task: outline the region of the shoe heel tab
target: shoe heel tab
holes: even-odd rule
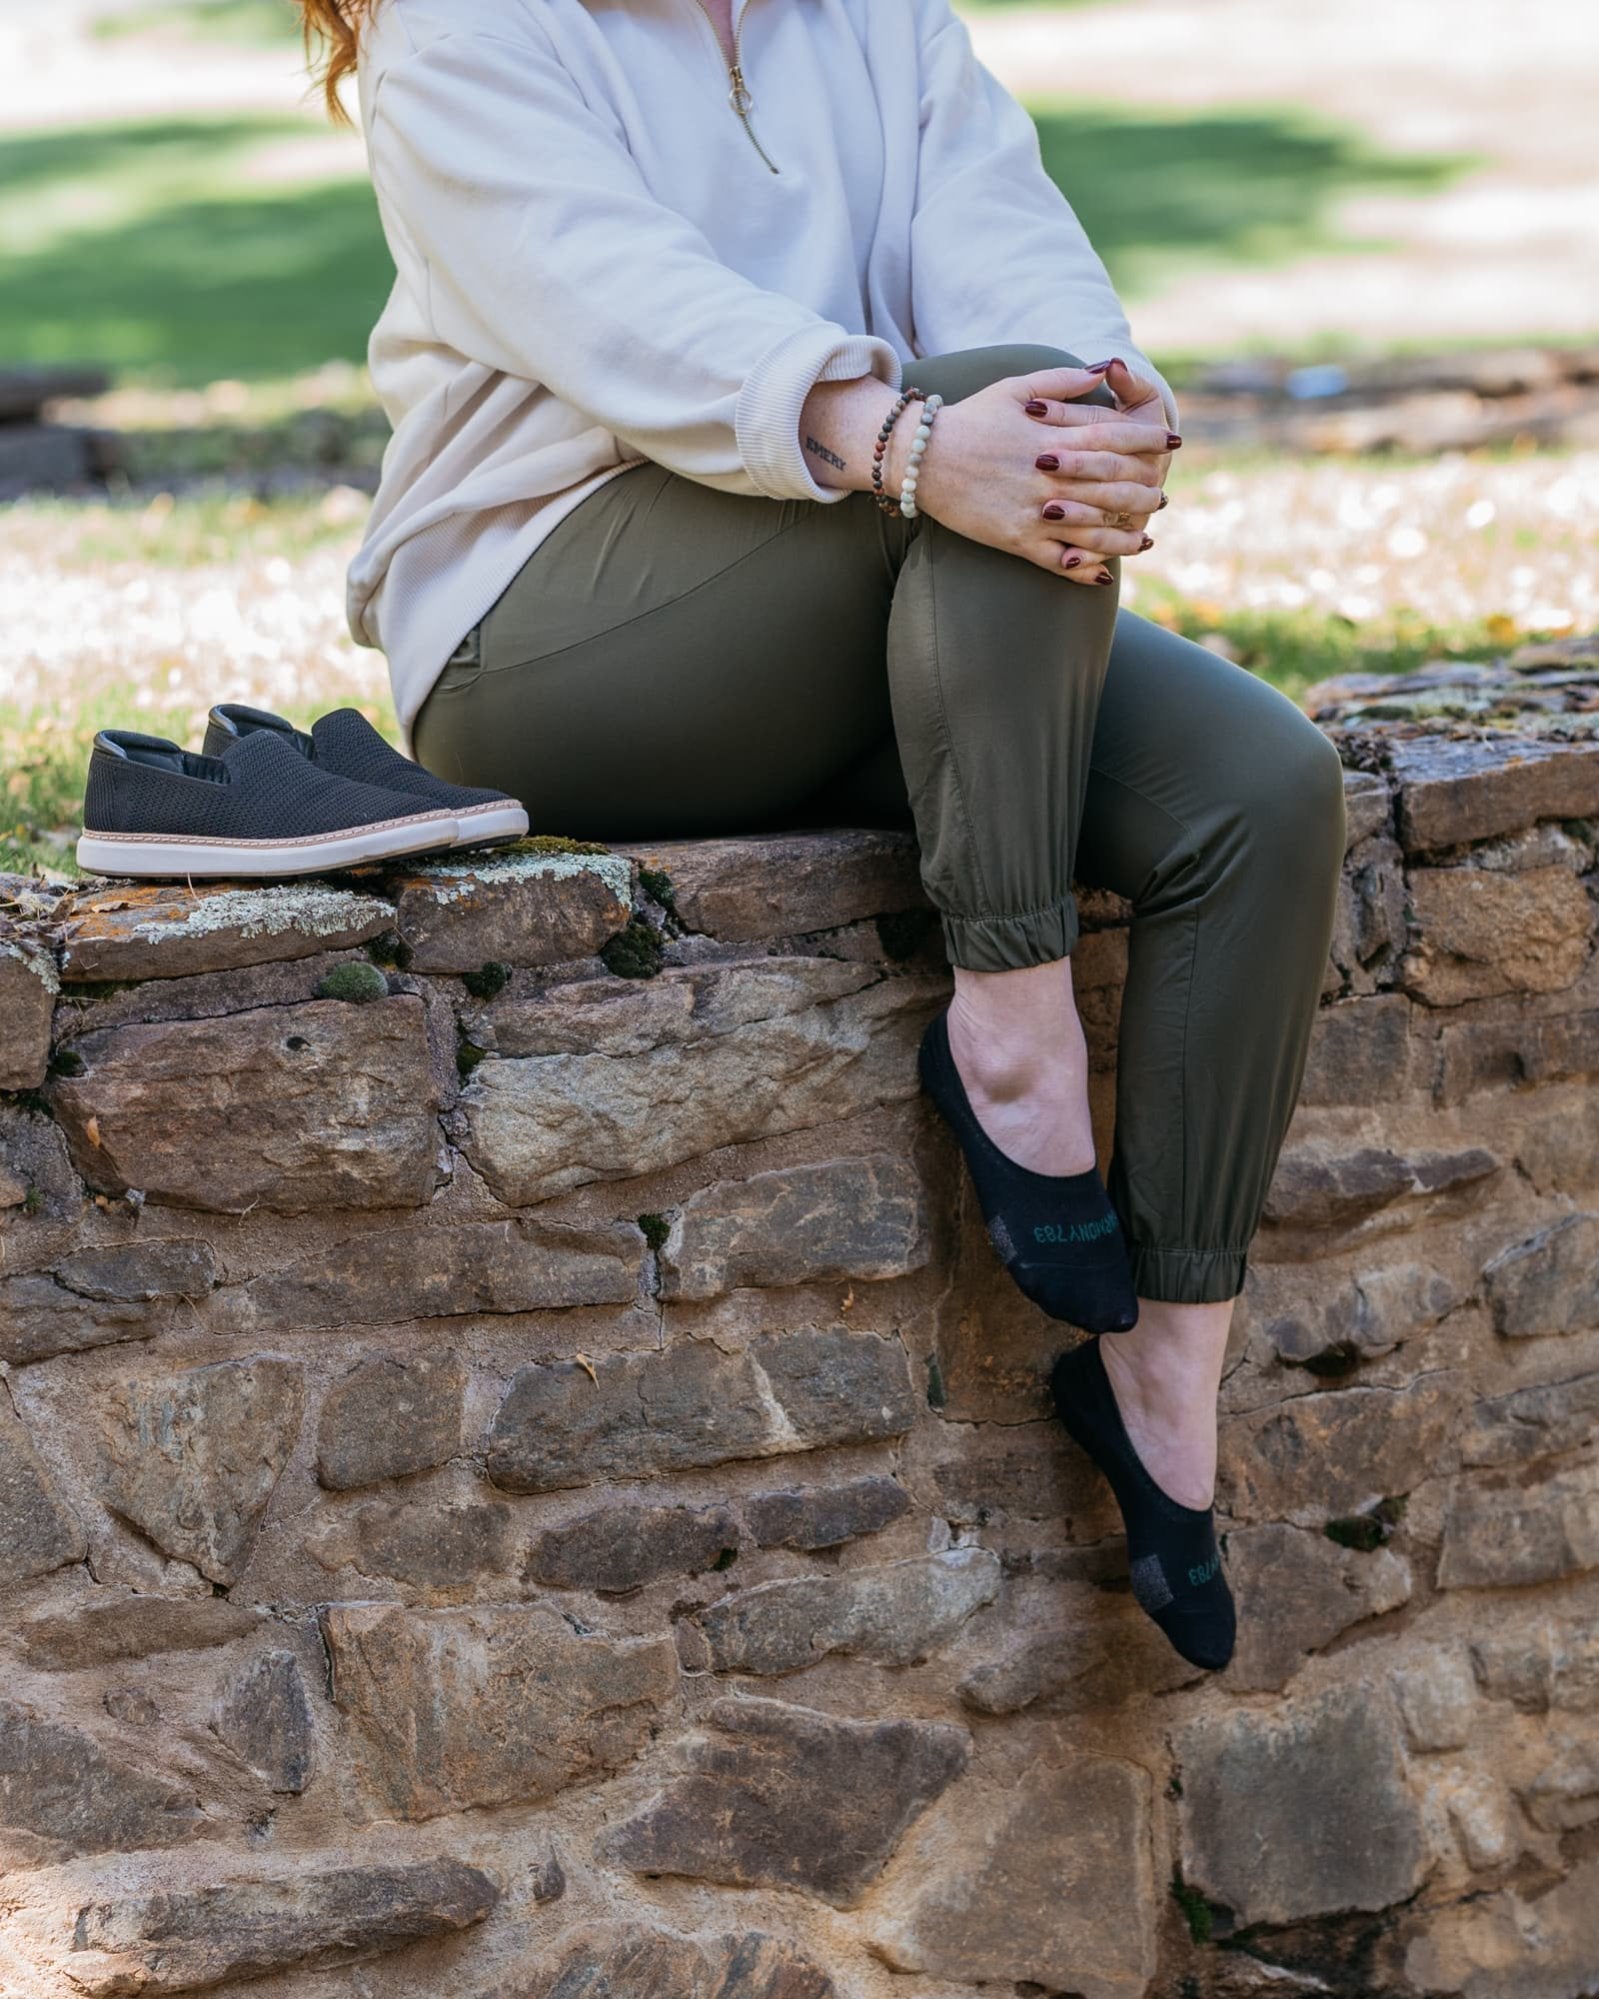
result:
[[[165,755],[184,755],[181,745],[169,739],[132,730],[107,728],[97,732],[93,740],[93,748],[126,762],[137,761],[137,752],[153,752]]]
[[[301,733],[284,716],[237,702],[218,704],[211,709],[211,718],[224,727],[231,736],[242,738],[248,734],[260,732],[291,738]]]

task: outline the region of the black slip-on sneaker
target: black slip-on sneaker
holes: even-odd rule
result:
[[[84,831],[76,850],[80,868],[105,875],[158,878],[302,875],[453,846],[457,838],[454,814],[420,799],[341,778],[312,764],[273,734],[261,732],[238,742],[221,758],[188,752],[169,740],[127,731],[103,730],[94,739],[86,785]]]
[[[441,779],[398,752],[357,710],[345,708],[320,717],[307,734],[276,714],[230,703],[211,708],[204,744],[206,754],[221,755],[230,743],[265,732],[285,741],[320,768],[348,779],[408,794],[456,816],[458,847],[518,838],[529,831],[528,815],[517,800],[492,789],[456,785]]]

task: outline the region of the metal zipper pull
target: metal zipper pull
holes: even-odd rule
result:
[[[729,66],[731,85],[729,100],[732,107],[741,120],[748,135],[757,152],[773,173],[777,173],[779,169],[766,153],[755,134],[749,116],[750,111],[753,107],[753,99],[744,81],[741,68],[736,62]]]
[[[730,81],[729,104],[739,118],[752,145],[771,172],[777,174],[780,170],[761,145],[754,131],[749,114],[753,107],[753,98],[745,82],[739,60],[738,33],[736,28],[733,33],[733,59],[726,64]],[[720,54],[723,48],[704,0],[695,0],[713,33]]]

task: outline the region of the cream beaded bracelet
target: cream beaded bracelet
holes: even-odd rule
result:
[[[942,396],[934,392],[923,399],[921,416],[912,440],[908,464],[900,487],[899,512],[907,520],[917,518],[916,493],[920,470],[934,422],[943,402]]]

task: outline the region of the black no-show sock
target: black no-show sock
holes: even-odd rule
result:
[[[1044,1176],[1009,1159],[982,1128],[969,1101],[949,1048],[946,1013],[940,1013],[925,1031],[920,1050],[921,1082],[960,1144],[994,1247],[1020,1290],[1053,1318],[1093,1332],[1125,1332],[1137,1322],[1137,1303],[1121,1225],[1097,1169],[1069,1176]]]
[[[1208,1670],[1220,1670],[1232,1656],[1236,1632],[1235,1609],[1216,1541],[1213,1508],[1193,1509],[1174,1500],[1151,1478],[1129,1439],[1095,1338],[1062,1355],[1052,1371],[1051,1386],[1057,1412],[1068,1432],[1098,1465],[1113,1489],[1126,1529],[1131,1585],[1135,1598],[1185,1660]]]

